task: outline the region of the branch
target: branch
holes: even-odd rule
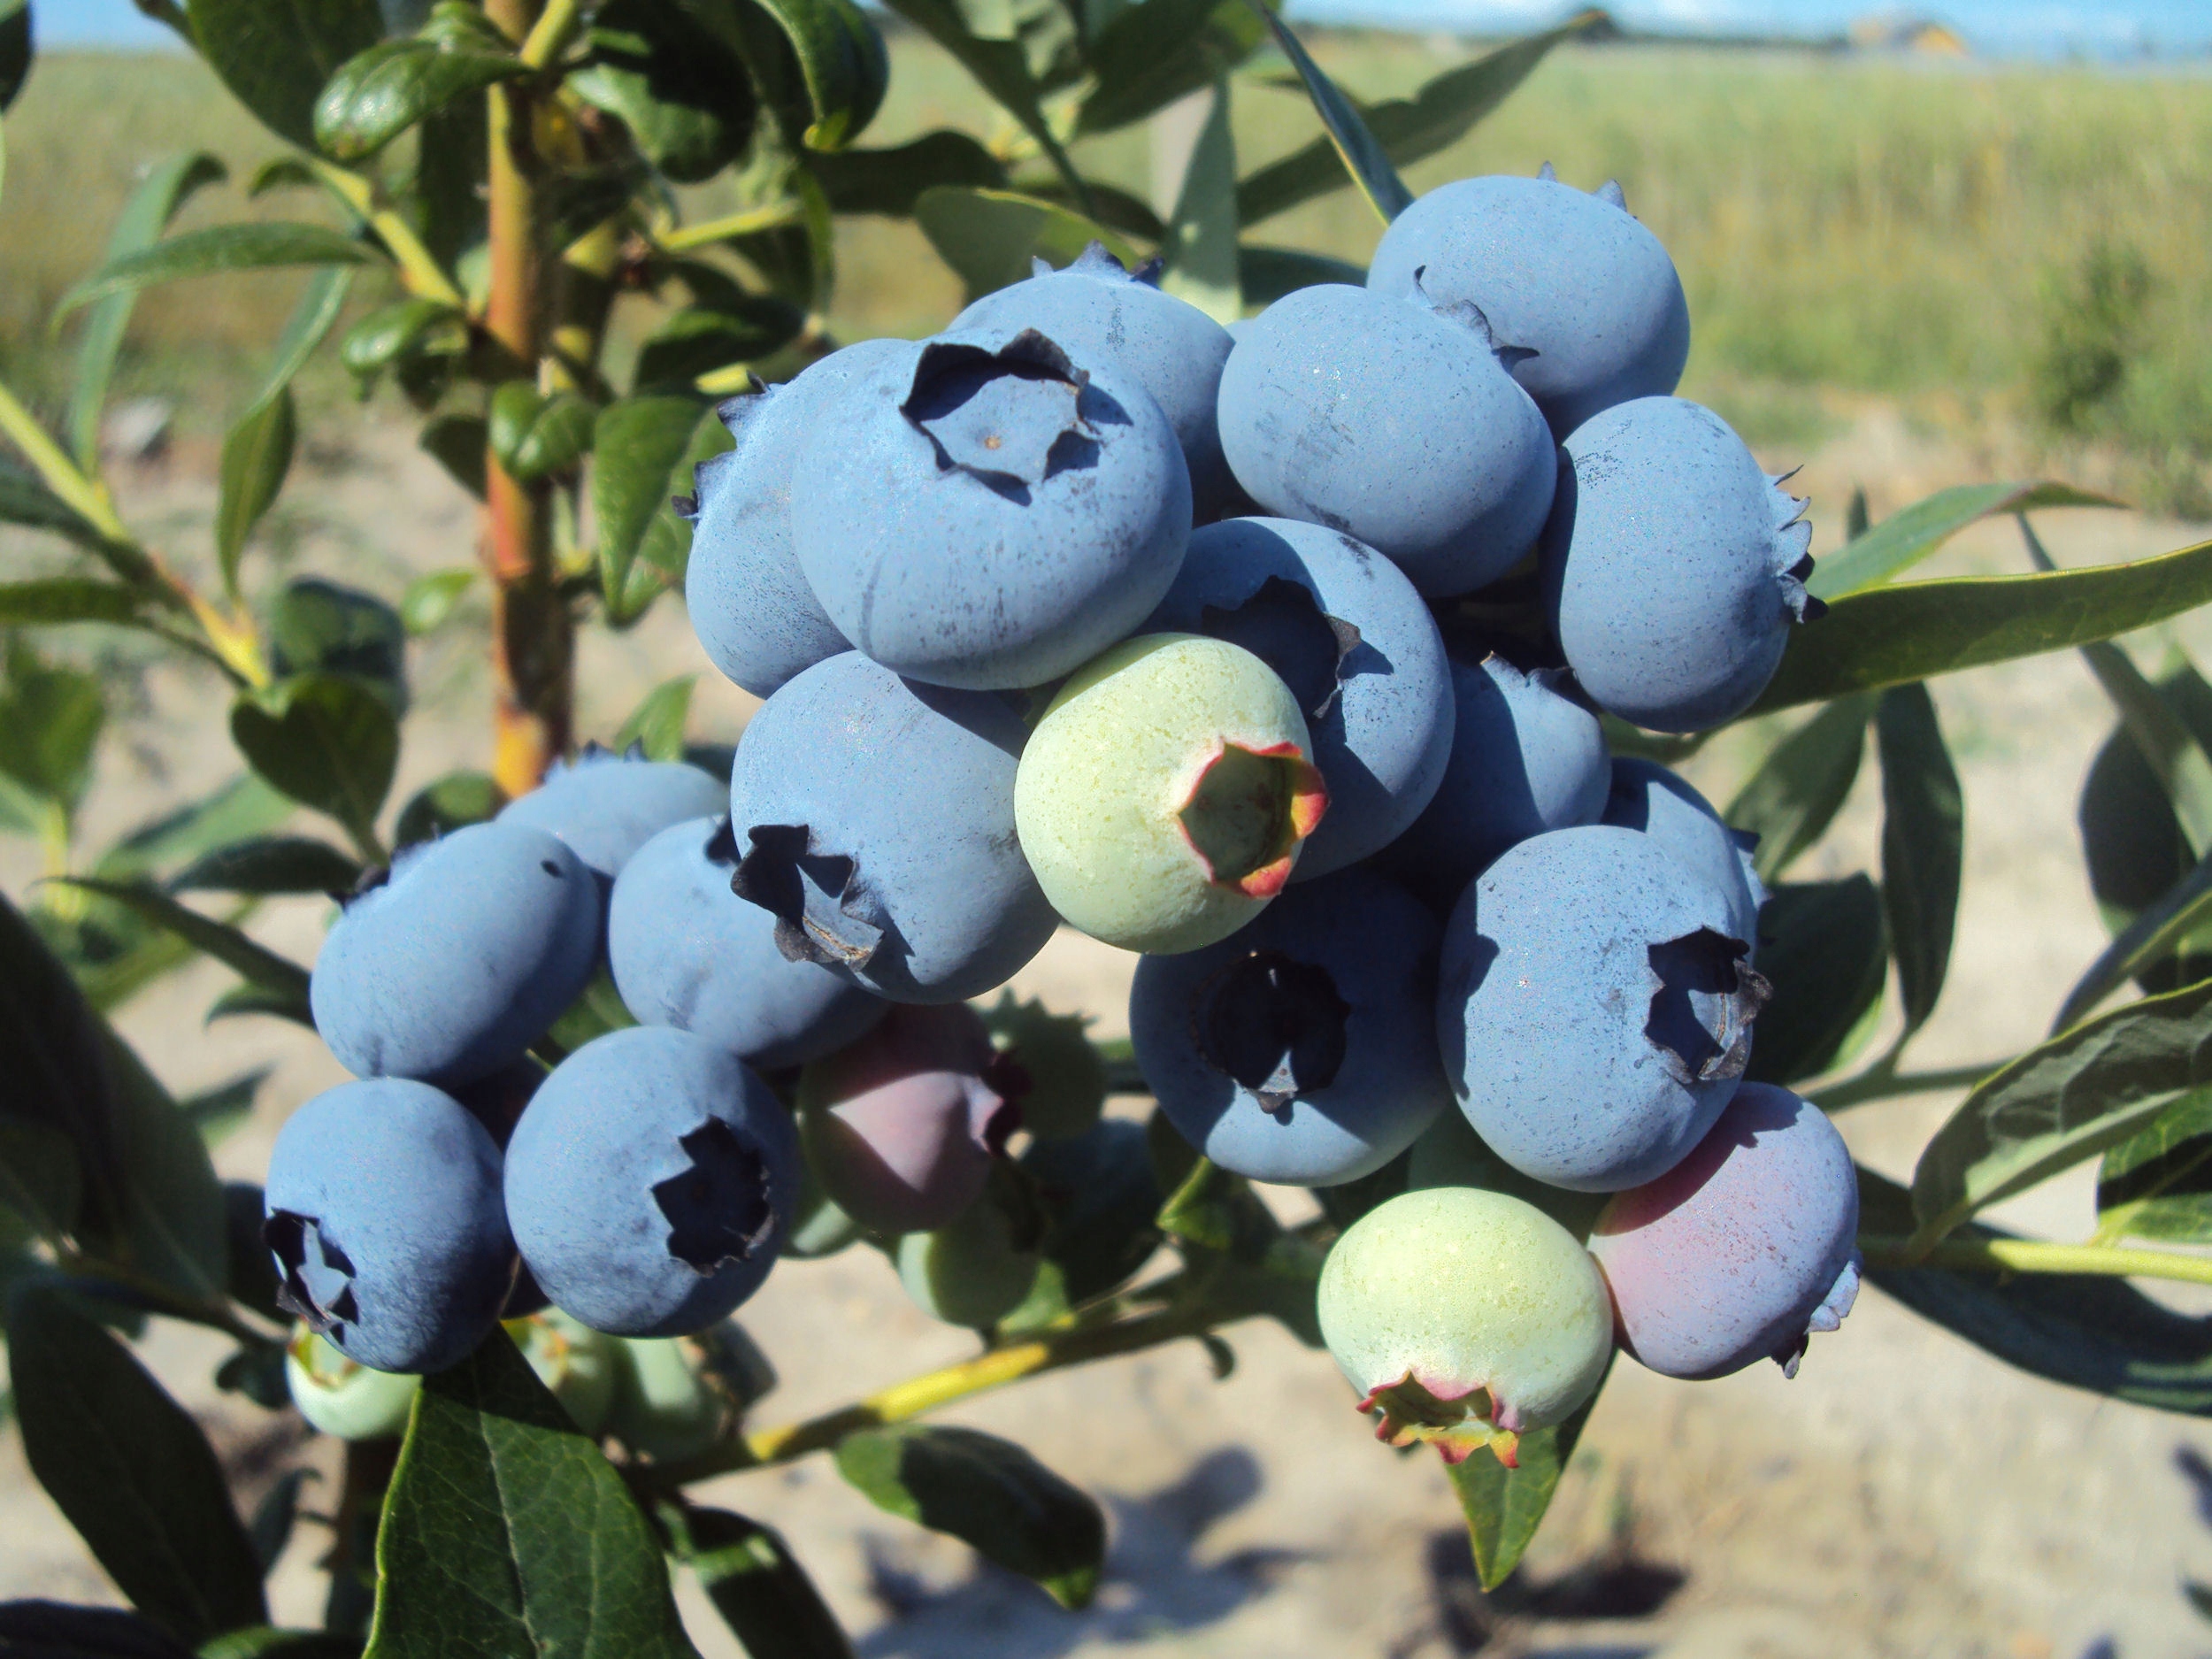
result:
[[[581,23],[580,0],[548,0],[548,4],[523,42],[518,54],[521,61],[532,70],[543,69],[560,55],[573,37]]]
[[[380,200],[374,184],[367,177],[313,156],[302,155],[303,163],[317,179],[373,229],[393,257],[407,291],[461,311],[466,310],[465,297],[448,276],[402,213]]]
[[[664,234],[657,240],[660,250],[669,253],[681,253],[740,235],[748,234],[796,222],[804,217],[803,204],[793,199],[745,211]]]
[[[1896,1268],[1930,1267],[1973,1271],[2147,1278],[2212,1286],[2212,1256],[2092,1244],[2070,1245],[2024,1239],[1947,1239],[1918,1252],[1911,1248],[1912,1241],[1904,1236],[1862,1236],[1858,1245],[1869,1266]]]

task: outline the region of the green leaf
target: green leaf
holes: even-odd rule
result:
[[[342,65],[377,42],[384,33],[378,0],[318,0],[311,5],[272,4],[266,0],[193,0],[188,13],[199,53],[243,104],[279,136],[304,150],[314,147],[313,112],[320,90]]]
[[[1761,880],[1771,884],[1824,834],[1844,803],[1859,772],[1865,747],[1865,730],[1877,702],[1870,695],[1839,698],[1775,746],[1724,814],[1727,822],[1760,836],[1753,858]]]
[[[1209,112],[1192,153],[1164,250],[1164,265],[1160,280],[1162,289],[1189,303],[1225,326],[1243,316],[1235,177],[1236,159],[1230,124],[1230,81],[1217,81]]]
[[[249,1528],[249,1537],[265,1576],[273,1570],[293,1532],[300,1489],[304,1481],[316,1477],[317,1471],[298,1467],[284,1473],[257,1506]],[[253,1651],[267,1652],[265,1647]]]
[[[854,1650],[834,1617],[783,1537],[773,1529],[729,1511],[668,1504],[659,1510],[675,1542],[678,1556],[692,1568],[703,1589],[750,1659],[850,1659]]]
[[[196,1425],[115,1338],[71,1307],[59,1290],[26,1286],[12,1298],[8,1321],[10,1371],[26,1456],[39,1481],[133,1605],[185,1640],[194,1642],[236,1627],[266,1623],[260,1570],[234,1508],[214,1453]]]
[[[2136,1134],[2184,1097],[2212,1082],[2212,981],[2138,1002],[2072,1028],[2014,1060],[1972,1090],[1924,1150],[1913,1178],[1912,1196],[1920,1243],[1939,1239],[1974,1213]]]
[[[1937,493],[1894,514],[1818,561],[1807,588],[1813,595],[1829,602],[1891,580],[1929,556],[1957,532],[1992,514],[2059,506],[2124,506],[2123,502],[2056,482],[2017,482],[1959,486]]]
[[[1589,1399],[1562,1424],[1521,1434],[1517,1448],[1517,1468],[1508,1469],[1486,1450],[1478,1450],[1455,1465],[1447,1465],[1447,1473],[1462,1505],[1479,1583],[1486,1592],[1495,1591],[1513,1571],[1536,1533],[1603,1386],[1603,1376]]]
[[[1013,1443],[970,1429],[909,1424],[856,1432],[839,1442],[833,1453],[840,1474],[882,1509],[964,1540],[994,1563],[1036,1580],[1067,1608],[1088,1605],[1102,1565],[1105,1541],[1104,1517],[1094,1502]]]
[[[2079,645],[2159,623],[2212,600],[2212,541],[2130,563],[2021,576],[1942,580],[1876,588],[1839,599],[1816,623],[1794,629],[1778,671],[1751,713],[1755,714]]]
[[[255,407],[273,400],[297,375],[342,315],[351,290],[356,272],[349,266],[343,265],[318,271],[305,284],[273,352],[271,364],[253,400]]]
[[[467,350],[469,339],[465,316],[440,301],[411,296],[373,310],[349,329],[340,347],[341,360],[349,372],[363,380],[374,376],[403,357],[417,356],[457,356]]]
[[[2189,944],[2212,918],[2212,858],[2207,858],[2159,899],[2140,911],[2090,966],[2070,992],[2051,1024],[2054,1034],[2072,1025],[2131,979],[2136,979]]]
[[[1079,107],[1077,133],[1087,136],[1123,127],[1152,114],[1186,95],[1212,84],[1246,60],[1267,35],[1266,26],[1244,0],[1145,0],[1122,10],[1092,42],[1087,58],[1095,85]]]
[[[439,462],[453,480],[480,502],[486,496],[488,442],[488,421],[479,417],[448,412],[425,423],[419,436],[419,446]]]
[[[590,1438],[581,1433],[503,1331],[496,1331],[463,1363],[425,1379],[385,1503],[376,1546],[379,1593],[366,1659],[454,1659],[463,1655],[541,1655],[549,1659],[696,1659],[675,1610],[659,1546],[622,1479]]]
[[[395,825],[395,848],[405,848],[472,824],[491,819],[506,803],[506,796],[488,773],[458,770],[442,776],[417,793],[403,808]]]
[[[134,1614],[114,1609],[72,1606],[43,1600],[27,1600],[0,1603],[0,1654],[10,1659],[195,1659],[195,1652],[160,1627]],[[5,1418],[5,1395],[0,1393],[0,1422]]]
[[[1070,188],[1081,196],[1087,188],[1040,105],[1040,88],[1022,45],[1010,40],[979,38],[952,0],[888,0],[892,10],[921,30],[955,58],[976,81],[1034,140]]]
[[[359,863],[323,841],[301,836],[258,836],[214,849],[194,861],[165,884],[171,892],[215,891],[258,895],[349,892],[363,872]]]
[[[403,593],[397,611],[408,635],[417,638],[436,631],[452,617],[460,601],[476,580],[478,572],[464,566],[426,573],[412,580]]]
[[[684,730],[697,675],[683,675],[664,681],[650,691],[618,729],[611,747],[618,752],[625,751],[634,742],[641,745],[644,752],[652,761],[682,761],[684,751]]]
[[[1288,293],[1308,287],[1333,283],[1359,286],[1364,283],[1363,268],[1342,260],[1294,250],[1246,244],[1239,249],[1239,273],[1242,306],[1248,311],[1260,311]]]
[[[35,51],[29,0],[0,0],[0,111],[11,106],[29,74]]]
[[[299,1023],[312,1025],[307,1012],[309,971],[259,944],[236,927],[193,910],[154,887],[88,878],[64,878],[58,879],[121,903],[150,923],[174,934],[265,991],[291,997],[299,1010]]]
[[[943,186],[926,189],[916,199],[915,218],[940,255],[963,279],[969,301],[1032,276],[1032,259],[1041,257],[1057,267],[1071,263],[1092,241],[1099,242],[1127,266],[1139,263],[1135,250],[1117,234],[1061,206],[1010,191]]]
[[[374,843],[374,820],[396,772],[399,739],[397,724],[389,704],[360,680],[332,673],[312,673],[284,679],[265,688],[242,693],[232,707],[230,723],[234,741],[257,773],[291,799],[334,818],[365,848]]]
[[[317,577],[301,577],[288,581],[270,607],[268,623],[273,666],[280,676],[319,672],[346,675],[364,682],[399,715],[407,708],[404,625],[393,607],[374,595]]]
[[[4,680],[0,680],[0,772],[40,798],[55,803],[65,816],[73,813],[90,780],[97,741],[105,722],[106,710],[101,679],[85,671],[43,663],[19,644],[6,651]]]
[[[1406,165],[1452,145],[1500,105],[1555,45],[1593,26],[1601,15],[1585,12],[1555,28],[1522,39],[1432,79],[1409,99],[1388,101],[1363,111],[1365,122],[1333,87],[1330,93],[1357,128],[1349,140],[1340,136],[1318,94],[1312,94],[1330,133],[1255,173],[1240,187],[1240,211],[1245,223],[1255,223],[1341,186],[1348,171],[1386,223],[1409,201],[1391,165]],[[1310,94],[1317,74],[1301,51],[1290,54]],[[1356,165],[1347,142],[1356,144],[1363,161]],[[1371,184],[1362,172],[1380,163]],[[1279,38],[1287,34],[1278,23]]]
[[[567,74],[565,87],[584,101],[618,118],[628,128],[640,151],[672,182],[698,184],[739,157],[752,135],[758,113],[758,97],[746,65],[728,41],[683,7],[649,0],[611,0],[599,10],[588,38],[590,51],[583,65]]]
[[[133,830],[98,859],[92,872],[108,879],[128,879],[177,860],[188,861],[214,848],[267,832],[291,815],[294,805],[251,773],[242,773],[198,802],[182,806]]]
[[[149,627],[156,626],[139,591],[119,584],[83,578],[52,578],[0,584],[0,626],[64,625],[88,622]]]
[[[44,487],[35,476],[13,463],[0,458],[0,520],[56,534],[104,558],[125,580],[151,581],[152,567],[137,550],[109,541],[97,529]]]
[[[634,390],[640,395],[653,391],[690,393],[700,377],[730,366],[764,358],[790,342],[804,326],[804,314],[783,299],[764,296],[743,296],[741,312],[693,308],[673,316],[641,346],[634,379]]]
[[[840,150],[867,126],[881,105],[888,83],[888,61],[881,36],[865,13],[850,0],[757,0],[787,35],[803,75],[813,117],[803,137],[809,149],[825,151]]]
[[[0,1116],[0,1244],[12,1250],[28,1240],[8,1224],[10,1216],[21,1225],[21,1233],[54,1241],[74,1228],[83,1199],[83,1179],[71,1140],[64,1131],[47,1124],[10,1116]]]
[[[2106,1150],[2101,1164],[2096,1197],[2101,1238],[2124,1237],[2194,1243],[2212,1240],[2212,1094],[2185,1098],[2138,1134]]]
[[[1946,977],[1955,927],[1963,858],[1962,792],[1925,684],[1916,683],[1882,692],[1874,720],[1882,772],[1884,814],[1882,841],[1883,895],[1893,956],[1896,962],[1906,1032],[1916,1031],[1932,1014]]]
[[[2212,763],[2166,695],[2143,675],[2122,647],[2107,640],[2083,646],[2082,656],[2118,712],[2122,725],[2147,764],[2192,845],[2212,849]]]
[[[355,162],[373,155],[430,113],[459,98],[529,72],[513,53],[488,50],[484,44],[412,37],[380,42],[348,60],[327,82],[313,109],[314,139],[326,153],[341,161]]]
[[[176,1102],[177,1110],[198,1133],[204,1145],[211,1149],[250,1118],[259,1087],[271,1074],[271,1068],[262,1067]],[[257,1237],[252,1255],[257,1261],[265,1261],[269,1253],[257,1240],[260,1209],[257,1202],[251,1230]]]
[[[96,473],[100,466],[101,425],[107,393],[135,301],[135,290],[112,295],[98,303],[86,319],[79,337],[76,373],[64,427],[73,456],[82,471]],[[227,173],[221,160],[206,151],[195,151],[174,157],[156,165],[134,188],[111,229],[105,252],[110,260],[153,246],[178,209],[201,188],[224,180]]]
[[[1127,1282],[1149,1261],[1162,1238],[1155,1221],[1164,1202],[1142,1127],[1110,1118],[1071,1139],[1034,1141],[1019,1162],[1034,1179],[1048,1217],[1041,1274],[1052,1273],[1065,1306],[1079,1306]]]
[[[371,264],[377,257],[367,245],[339,232],[311,224],[267,221],[213,227],[166,238],[136,252],[112,258],[66,292],[54,311],[57,317],[99,299],[170,280],[246,270],[310,265]]]
[[[491,396],[488,430],[491,447],[503,470],[518,482],[530,483],[573,468],[590,447],[595,411],[588,400],[572,391],[542,397],[531,381],[518,380],[503,382]]]
[[[601,411],[595,422],[591,488],[599,540],[598,564],[611,616],[622,622],[634,618],[662,588],[680,580],[683,550],[688,548],[689,527],[672,512],[672,499],[691,488],[692,469],[706,452],[728,447],[727,435],[708,405],[690,396],[649,396],[619,400]],[[648,567],[642,602],[633,586],[633,572],[641,560]]]
[[[224,441],[219,472],[219,492],[214,529],[219,566],[226,590],[235,597],[239,564],[247,538],[280,495],[289,468],[296,439],[296,417],[293,396],[287,387],[266,403],[249,411],[231,429]]]
[[[1256,0],[1250,0],[1302,82],[1341,166],[1386,225],[1409,205],[1412,199],[1387,153],[1358,111],[1313,60],[1282,20]],[[1239,188],[1240,220],[1253,224],[1287,205],[1283,188],[1267,177],[1286,164],[1279,163]]]
[[[334,1630],[295,1630],[264,1626],[231,1632],[198,1648],[196,1659],[361,1659],[362,1638]]]
[[[939,129],[900,146],[809,156],[806,165],[821,185],[834,211],[840,215],[866,213],[902,218],[911,217],[918,195],[933,185],[959,185],[991,188],[1004,188],[1007,179],[1004,165],[972,136],[956,131]]]
[[[1773,986],[1773,998],[1757,1017],[1747,1076],[1755,1080],[1786,1084],[1821,1076],[1844,1062],[1878,1008],[1886,977],[1888,957],[1882,897],[1869,877],[1861,874],[1836,881],[1777,887],[1760,915],[1757,969]]]

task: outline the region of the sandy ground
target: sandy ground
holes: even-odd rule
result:
[[[1682,1386],[1619,1366],[1528,1563],[1532,1592],[1508,1609],[1475,1594],[1454,1499],[1434,1463],[1380,1449],[1364,1434],[1333,1367],[1269,1325],[1232,1332],[1240,1364],[1219,1384],[1194,1343],[1056,1376],[945,1414],[1013,1436],[1107,1502],[1113,1525],[1109,1576],[1093,1610],[1073,1617],[964,1549],[878,1513],[820,1462],[719,1482],[703,1495],[771,1520],[790,1535],[869,1659],[989,1655],[1986,1655],[2008,1659],[2164,1658],[2212,1652],[2180,1581],[2212,1574],[2212,1489],[2189,1473],[2212,1457],[2212,1428],[2027,1379],[1870,1291],[1840,1335],[1820,1340],[1794,1382],[1765,1367],[1714,1385]],[[1967,790],[1968,866],[1959,943],[1941,1011],[1915,1052],[1921,1064],[1962,1064],[2029,1044],[2102,937],[2079,866],[2072,810],[2084,769],[2110,718],[2079,662],[2066,657],[1979,673],[1935,688]],[[872,1252],[785,1266],[743,1315],[783,1374],[764,1417],[798,1416],[970,1352],[972,1340],[915,1312]],[[399,431],[361,424],[294,485],[288,527],[298,565],[395,595],[408,574],[467,558],[469,508]],[[180,1090],[273,1064],[255,1120],[218,1151],[225,1175],[255,1176],[286,1110],[341,1074],[306,1035],[267,1020],[199,1024],[225,975],[204,966],[173,978],[127,1010],[122,1027]],[[1851,487],[1864,483],[1878,516],[1947,483],[2018,474],[2018,456],[1932,441],[1876,405],[1839,411],[1847,429],[1807,463],[1821,549],[1835,544]],[[234,766],[209,716],[210,684],[161,668],[87,810],[90,845]],[[27,1475],[13,1434],[0,1434],[0,1594],[111,1600],[114,1593]],[[152,1363],[219,1436],[249,1494],[288,1461],[332,1462],[208,1381],[224,1344],[165,1327],[145,1344]],[[481,678],[459,635],[418,648],[416,718],[395,799],[446,768],[480,760]],[[585,649],[583,731],[606,734],[653,682],[705,666],[673,603],[626,636],[592,635]],[[1120,1032],[1130,957],[1064,934],[1016,983]],[[2124,513],[2045,514],[2047,539],[2064,563],[2160,552],[2202,534]],[[203,549],[213,490],[188,455],[130,490],[137,517],[180,549]],[[1950,1100],[1861,1108],[1841,1122],[1861,1157],[1901,1177]],[[1873,866],[1878,823],[1870,765],[1836,833],[1806,864],[1810,874]],[[273,1583],[282,1620],[315,1620],[322,1529],[303,1525]],[[2015,1203],[2007,1217],[2053,1237],[2089,1227],[2089,1184],[2077,1178]],[[2016,537],[2002,524],[1966,534],[1931,571],[2021,569]],[[256,931],[304,962],[320,937],[322,906],[270,906]],[[748,702],[707,672],[694,710],[695,735],[733,736]],[[1746,749],[1729,741],[1698,757],[1692,776],[1725,800]],[[681,1591],[704,1653],[738,1651],[688,1583]],[[0,849],[0,880],[17,895],[35,872],[19,844]],[[2185,626],[2200,655],[2212,646],[2212,620]],[[2144,638],[2138,658],[2154,667],[2165,641]]]

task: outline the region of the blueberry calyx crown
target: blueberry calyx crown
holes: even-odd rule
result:
[[[341,1326],[359,1317],[352,1286],[353,1264],[335,1241],[326,1235],[319,1219],[281,1210],[271,1212],[263,1223],[263,1239],[280,1269],[277,1304],[303,1321],[317,1334],[342,1342]]]
[[[1278,949],[1254,949],[1217,971],[1199,987],[1194,1015],[1196,1046],[1208,1063],[1251,1092],[1263,1109],[1282,1119],[1296,1096],[1329,1087],[1347,1056],[1346,1023],[1351,1010],[1325,969],[1298,960]]]
[[[1363,642],[1357,626],[1323,611],[1310,588],[1279,575],[1269,575],[1248,598],[1233,607],[1202,606],[1199,632],[1253,652],[1277,672],[1310,721],[1324,719],[1342,689],[1345,662]]]
[[[776,916],[775,941],[784,959],[829,967],[865,968],[882,942],[885,930],[856,912],[852,904],[862,894],[855,860],[818,849],[809,826],[762,825],[748,828],[749,846],[738,860],[730,883],[733,893]]]
[[[1286,885],[1299,846],[1315,831],[1326,810],[1329,797],[1320,773],[1296,746],[1286,741],[1251,748],[1223,740],[1203,764],[1177,817],[1187,844],[1202,863],[1210,881],[1258,898],[1272,898]]]
[[[1099,240],[1094,238],[1065,269],[1065,273],[1106,280],[1121,280],[1157,288],[1164,260],[1156,256],[1131,270]],[[1033,280],[1060,274],[1043,256],[1032,256]]]
[[[1025,499],[1026,489],[1071,465],[1083,465],[1095,450],[1095,439],[1079,408],[1089,379],[1056,344],[1035,329],[1025,329],[995,349],[972,341],[943,340],[923,347],[901,412],[933,443],[941,471],[961,471],[997,490]]]
[[[699,1127],[680,1137],[678,1143],[692,1162],[687,1169],[653,1186],[655,1202],[670,1225],[667,1251],[705,1278],[729,1263],[747,1261],[771,1239],[776,1224],[770,1171],[757,1151],[744,1145],[732,1128],[719,1118],[709,1116]]]
[[[1647,956],[1655,987],[1645,1031],[1670,1075],[1685,1087],[1741,1077],[1750,1060],[1753,1021],[1774,995],[1770,982],[1749,967],[1747,943],[1705,927],[1694,933],[1648,946]]]
[[[1446,1464],[1457,1465],[1476,1450],[1487,1446],[1505,1468],[1517,1469],[1518,1415],[1496,1399],[1489,1388],[1478,1385],[1450,1392],[1440,1392],[1440,1386],[1425,1383],[1409,1369],[1400,1379],[1374,1387],[1356,1403],[1362,1414],[1379,1413],[1376,1439],[1398,1448],[1425,1442],[1435,1446]]]

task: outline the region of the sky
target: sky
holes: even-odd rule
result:
[[[1958,29],[1978,51],[1999,56],[2057,57],[2075,53],[2101,58],[2212,52],[2212,0],[1937,0],[1926,4],[1895,4],[1895,0],[1617,0],[1609,9],[1625,27],[1711,34],[1832,35],[1868,13],[1912,13],[1939,19]],[[1290,0],[1290,16],[1330,21],[1360,21],[1477,32],[1506,32],[1550,21],[1570,8],[1559,0]],[[130,0],[32,0],[37,35],[49,46],[164,47],[175,43],[166,30],[141,15]]]

